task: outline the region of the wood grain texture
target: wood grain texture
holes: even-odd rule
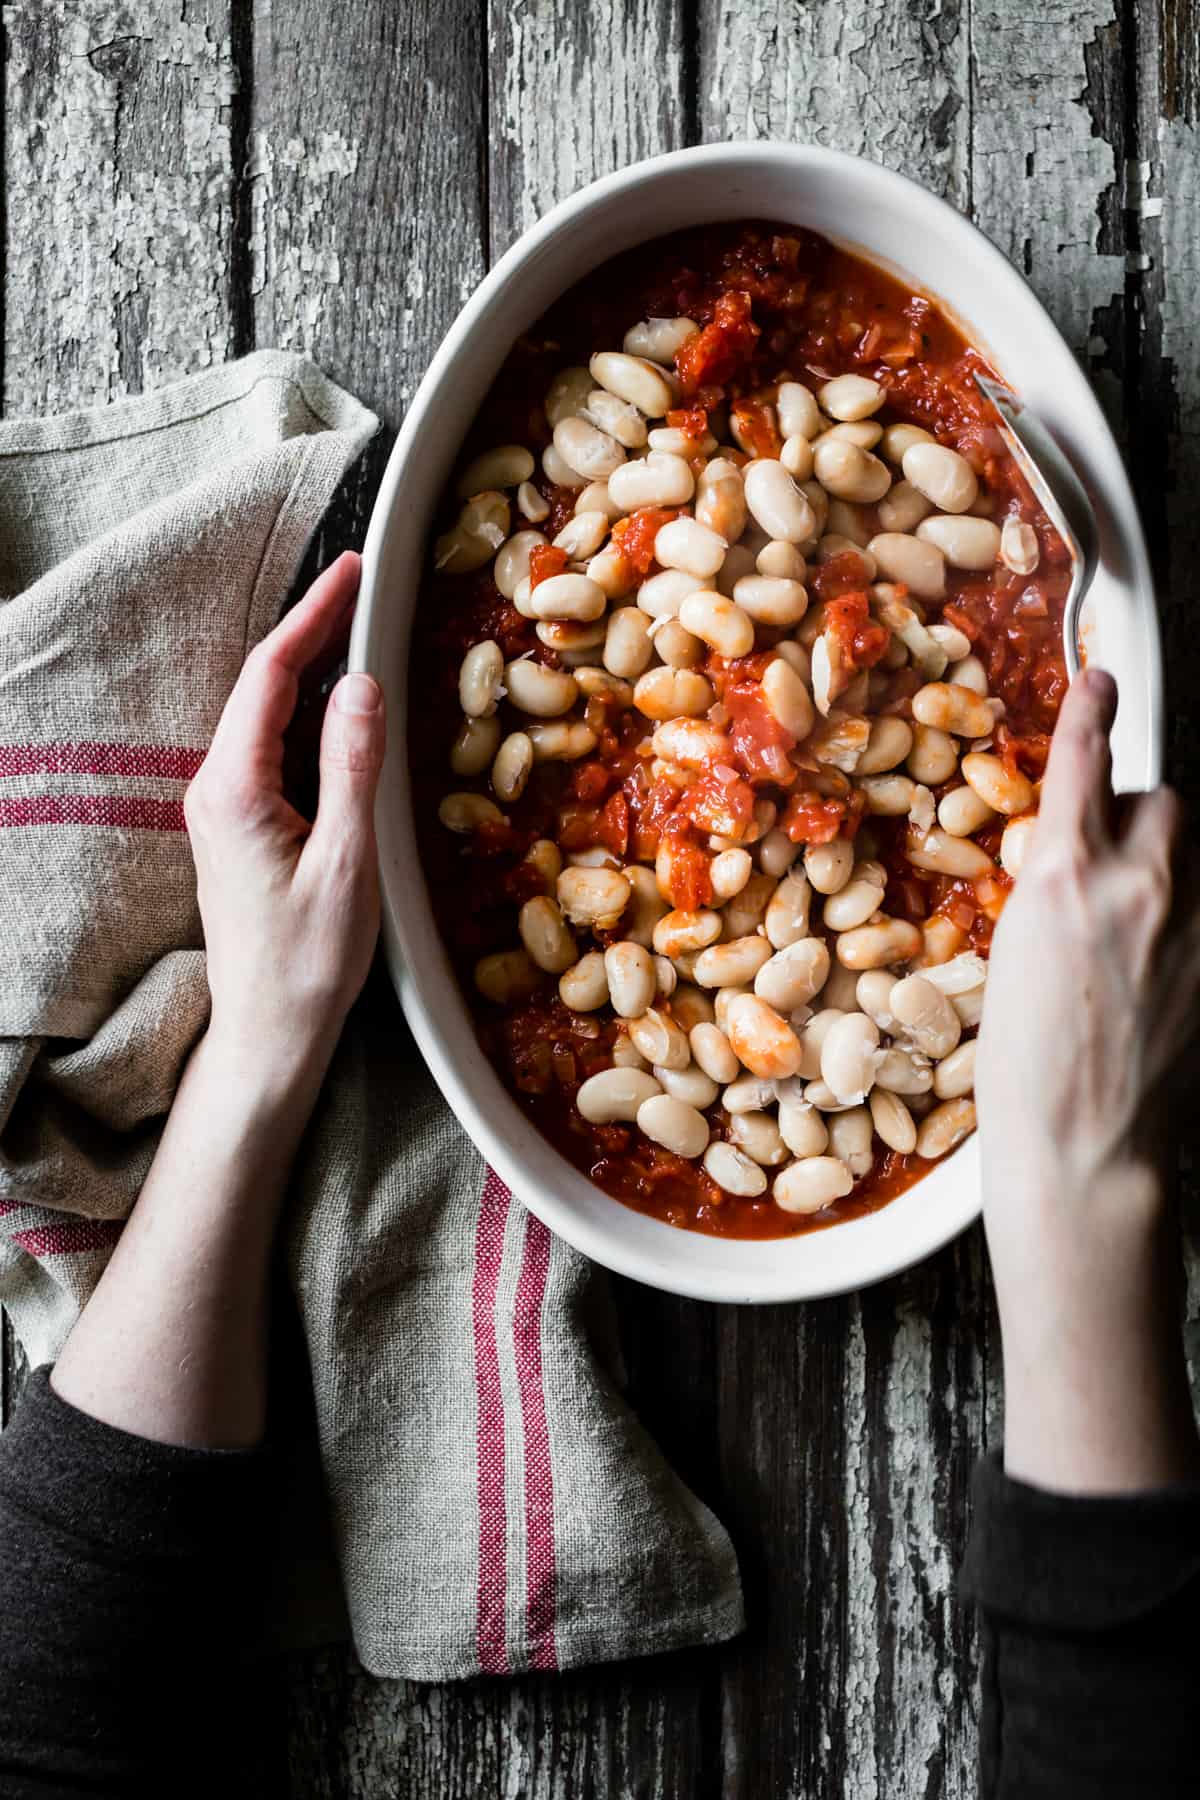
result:
[[[230,352],[232,194],[230,123],[237,83],[230,53],[228,0],[128,0],[80,7],[66,0],[25,0],[4,8],[7,59],[4,146],[7,303],[5,308],[3,405],[8,414],[86,407],[225,359]]]
[[[305,349],[396,427],[436,344],[491,260],[553,203],[612,167],[692,141],[776,136],[858,151],[913,175],[971,214],[1029,278],[1089,371],[1128,450],[1163,590],[1175,769],[1200,781],[1193,581],[1200,543],[1192,497],[1200,477],[1200,381],[1194,353],[1200,106],[1196,0],[1117,10],[1102,0],[945,0],[936,8],[827,0],[418,0],[364,0],[333,10],[310,0],[20,0],[6,7],[4,409],[12,413],[91,404],[260,344]],[[298,1800],[476,1800],[912,1800],[964,1800],[975,1791],[977,1687],[974,1626],[953,1598],[974,1458],[1001,1433],[999,1340],[978,1230],[919,1269],[860,1296],[802,1308],[716,1309],[617,1284],[632,1399],[673,1463],[731,1527],[743,1562],[751,1627],[734,1646],[570,1675],[439,1687],[373,1680],[341,1648],[298,1658],[264,1692],[264,1708],[287,1707],[287,1791]],[[325,531],[330,549],[360,537],[391,430],[346,487]],[[1192,1274],[1188,1325],[1200,1368],[1200,1281]],[[21,1373],[9,1340],[0,1398],[11,1399]],[[1196,1152],[1184,1150],[1184,1190],[1195,1198]]]

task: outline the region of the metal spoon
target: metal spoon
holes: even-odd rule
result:
[[[1072,576],[1063,618],[1063,641],[1068,676],[1073,679],[1081,667],[1079,620],[1083,602],[1093,580],[1099,559],[1099,533],[1094,511],[1077,473],[1044,424],[1012,393],[990,378],[973,371],[975,385],[997,413],[1001,433],[1050,520],[1068,548],[1072,563]]]

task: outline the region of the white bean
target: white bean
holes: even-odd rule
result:
[[[589,951],[560,976],[559,993],[564,1004],[574,1011],[583,1012],[595,1010],[607,1003],[609,995],[603,952]]]
[[[871,1090],[868,1103],[875,1131],[888,1148],[902,1155],[910,1154],[915,1148],[917,1136],[916,1124],[909,1109],[897,1094],[877,1086]]]
[[[799,846],[791,840],[781,828],[776,827],[767,833],[759,842],[757,851],[759,864],[764,873],[779,879],[786,875],[795,861],[799,852]]]
[[[1003,831],[1000,847],[1000,862],[1003,869],[1011,878],[1015,879],[1024,863],[1036,824],[1036,815],[1011,819]]]
[[[933,1072],[927,1058],[920,1054],[897,1046],[892,1046],[884,1052],[875,1069],[875,1086],[890,1092],[911,1096],[926,1094],[932,1089]]]
[[[916,526],[916,536],[920,541],[937,546],[950,566],[971,571],[985,571],[991,569],[997,561],[1000,545],[1000,532],[992,520],[964,515],[935,515],[924,520]]]
[[[916,722],[913,727],[913,744],[906,760],[906,766],[915,780],[929,787],[943,785],[954,777],[958,766],[958,749],[952,736],[946,731]]]
[[[700,1111],[712,1105],[718,1097],[720,1085],[693,1062],[683,1069],[677,1070],[660,1065],[655,1067],[653,1071],[665,1092]]]
[[[569,711],[578,697],[578,687],[574,675],[522,658],[508,664],[505,670],[505,682],[510,702],[522,712],[541,718],[556,718]]]
[[[645,671],[654,652],[648,615],[635,606],[625,606],[614,611],[609,615],[602,659],[607,670],[615,676],[633,680]]]
[[[584,415],[588,421],[626,448],[641,448],[646,444],[648,434],[645,420],[635,406],[602,388],[596,388],[589,393]]]
[[[730,1043],[742,1064],[752,1073],[767,1079],[785,1078],[797,1072],[801,1058],[800,1042],[790,1025],[770,1006],[755,994],[737,994],[728,1007],[725,1027]]]
[[[620,510],[614,504],[609,493],[606,481],[595,481],[579,492],[575,504],[574,512],[576,517],[585,513],[598,512],[602,514],[607,522],[612,523],[622,516]]]
[[[886,427],[881,442],[881,447],[884,454],[893,463],[901,463],[905,451],[914,443],[929,443],[935,441],[931,433],[921,427],[907,423],[895,423]]]
[[[485,717],[495,712],[502,690],[504,664],[502,652],[496,643],[489,639],[475,645],[466,652],[460,668],[459,681],[459,696],[463,711],[468,717]]]
[[[852,372],[834,377],[818,390],[817,398],[821,407],[828,416],[838,421],[855,421],[865,419],[879,410],[887,396],[880,383]]]
[[[591,1123],[632,1122],[638,1118],[640,1108],[648,1101],[661,1094],[660,1084],[652,1074],[637,1068],[610,1068],[593,1075],[581,1085],[576,1096],[576,1104],[583,1117]]]
[[[909,482],[903,479],[894,483],[878,505],[878,519],[884,533],[910,534],[932,511],[932,503]]]
[[[976,1109],[973,1101],[965,1097],[942,1101],[922,1121],[917,1135],[916,1154],[928,1160],[935,1160],[949,1153],[976,1128]]]
[[[455,574],[472,572],[490,560],[510,533],[511,511],[507,498],[497,490],[487,490],[466,501],[452,529],[436,538],[434,549],[434,567],[441,572]]]
[[[473,974],[476,987],[483,996],[497,1005],[504,1006],[535,991],[540,984],[541,973],[523,948],[495,953],[482,958],[476,963]]]
[[[913,805],[916,793],[915,783],[908,777],[895,772],[881,775],[865,777],[856,784],[865,796],[868,812],[876,816],[895,817],[907,815]]]
[[[782,728],[799,741],[808,736],[813,727],[815,715],[812,701],[803,679],[784,658],[777,658],[769,664],[762,677],[763,698],[772,715]]]
[[[553,485],[570,489],[581,489],[588,485],[589,477],[576,471],[563,457],[552,442],[543,450],[541,461],[544,475]]]
[[[971,642],[964,632],[952,625],[938,622],[930,625],[927,629],[937,644],[945,653],[950,664],[956,663],[967,657],[971,651]]]
[[[809,846],[805,853],[804,863],[805,873],[811,886],[823,896],[838,893],[850,879],[855,861],[853,844],[849,839],[836,838],[827,843]]]
[[[671,1013],[676,1022],[690,1035],[696,1026],[714,1024],[715,1011],[712,999],[689,981],[680,981],[671,997]],[[693,1057],[697,1053],[693,1044]]]
[[[798,484],[812,478],[814,469],[813,447],[808,438],[799,434],[785,438],[781,448],[779,460],[786,471]]]
[[[837,939],[836,951],[839,960],[848,968],[859,970],[873,969],[909,960],[920,953],[923,940],[919,928],[905,920],[884,916],[876,922],[844,932]]]
[[[668,618],[655,623],[652,632],[653,646],[662,661],[671,668],[694,668],[704,661],[706,647],[700,640],[682,626],[677,618]]]
[[[854,1179],[860,1179],[870,1171],[874,1160],[872,1146],[872,1118],[867,1106],[859,1105],[831,1116],[828,1121],[830,1152],[842,1159]]]
[[[594,384],[589,371],[581,366],[573,366],[562,370],[554,377],[544,399],[543,407],[551,432],[562,419],[576,415],[586,403]]]
[[[614,600],[625,598],[636,584],[637,574],[621,553],[619,549],[610,543],[602,549],[587,562],[586,575],[599,586],[608,599]]]
[[[839,499],[864,504],[876,503],[886,494],[891,484],[891,475],[886,465],[869,451],[841,437],[826,434],[816,443],[813,454],[814,470],[817,479],[828,493]]]
[[[600,510],[577,509],[575,513],[553,540],[555,547],[566,551],[572,562],[587,561],[598,551],[608,533],[609,520],[606,513]]]
[[[465,716],[451,749],[449,761],[453,772],[463,776],[476,776],[488,766],[495,754],[500,735],[499,721],[493,716]]]
[[[608,489],[613,502],[628,514],[647,506],[681,506],[691,499],[694,489],[694,478],[688,463],[681,458],[660,452],[650,452],[646,457],[625,462],[608,477]]]
[[[623,341],[623,350],[631,356],[664,365],[672,362],[677,352],[688,339],[697,334],[699,327],[693,320],[683,317],[651,318],[637,323],[626,332]]]
[[[916,722],[958,736],[974,739],[989,737],[994,728],[995,719],[985,701],[963,685],[944,682],[934,682],[922,687],[912,698],[912,714]]]
[[[535,465],[533,455],[521,445],[508,444],[495,447],[475,458],[462,472],[457,485],[457,496],[465,501],[486,490],[517,487],[532,476]]]
[[[677,569],[667,569],[643,581],[638,591],[637,606],[655,620],[677,616],[685,599],[691,594],[702,589],[702,583],[693,574]]]
[[[744,1111],[730,1116],[729,1132],[734,1144],[755,1162],[765,1167],[774,1167],[786,1161],[788,1153],[775,1120],[769,1113],[761,1111]]]
[[[887,581],[901,583],[919,598],[940,598],[945,592],[945,560],[941,551],[936,545],[903,532],[885,531],[871,538],[867,548],[876,561],[879,572]]]
[[[724,538],[695,519],[679,517],[663,525],[656,535],[654,545],[655,558],[665,568],[676,568],[700,578],[709,578],[718,573],[728,547]]]
[[[734,588],[734,600],[754,621],[771,626],[786,628],[796,624],[803,618],[808,606],[807,590],[799,581],[756,574],[740,577]]]
[[[809,936],[811,891],[808,879],[802,871],[793,869],[779,882],[766,907],[763,923],[768,941],[777,951]]]
[[[499,591],[504,597],[512,599],[520,582],[528,577],[530,572],[530,556],[533,548],[546,545],[546,538],[540,531],[524,530],[516,533],[506,541],[496,555],[493,571],[493,578]]]
[[[507,736],[497,750],[492,764],[491,779],[493,788],[500,800],[507,804],[515,802],[523,793],[533,766],[534,756],[532,740],[525,732],[514,732]]]
[[[773,1104],[776,1098],[776,1083],[772,1080],[767,1080],[744,1074],[724,1089],[721,1098],[722,1107],[731,1115],[759,1111]]]
[[[1019,771],[1010,770],[999,756],[983,752],[971,752],[964,756],[962,762],[962,775],[974,790],[994,811],[1010,816],[1026,812],[1033,803],[1034,793],[1032,783]]]
[[[656,994],[657,979],[653,960],[648,950],[636,942],[626,941],[608,947],[604,953],[606,977],[612,1006],[618,1015],[630,1019],[640,1018],[651,1006]]]
[[[729,659],[747,655],[754,645],[754,623],[738,603],[714,591],[702,588],[692,591],[679,606],[679,622],[688,631]]]
[[[676,1069],[686,1068],[690,1060],[690,1048],[687,1035],[675,1021],[661,1010],[651,1007],[640,1017],[629,1021],[627,1027],[631,1039],[638,1050],[651,1064]]]
[[[742,473],[737,465],[725,458],[717,457],[708,462],[697,478],[695,493],[695,519],[700,525],[713,533],[728,545],[740,537],[745,528],[747,513]]]
[[[708,909],[688,910],[676,909],[665,913],[653,927],[653,947],[658,953],[673,958],[690,951],[701,951],[716,943],[721,934],[722,922],[720,913]]]
[[[913,733],[906,721],[897,717],[881,716],[872,720],[868,744],[859,757],[856,773],[861,776],[869,776],[891,770],[904,760],[912,747]]]
[[[756,555],[746,542],[732,543],[726,554],[725,560],[713,586],[723,596],[732,598],[737,581],[746,576],[757,572]]]
[[[947,1056],[957,1047],[961,1034],[961,1024],[948,997],[922,974],[914,974],[901,979],[891,993],[890,1008],[903,1036],[921,1053],[935,1061]]]
[[[967,784],[949,791],[937,805],[937,822],[943,830],[953,837],[969,837],[980,830],[996,816],[993,809]]]
[[[1015,517],[1008,517],[1000,532],[1000,559],[1009,570],[1020,575],[1029,575],[1036,571],[1040,556],[1038,538],[1033,527]]]
[[[584,723],[577,721],[557,720],[531,723],[527,734],[533,746],[535,762],[554,761],[573,761],[589,754],[596,747],[597,739],[596,732]]]
[[[994,871],[992,858],[969,838],[956,837],[936,828],[923,833],[910,832],[907,849],[909,859],[915,867],[963,880],[974,881]]]
[[[502,821],[503,816],[495,803],[483,795],[467,792],[456,792],[445,795],[439,804],[438,817],[445,828],[459,835],[470,835],[485,823],[497,823]]]
[[[934,1072],[933,1091],[939,1100],[958,1099],[968,1094],[974,1089],[975,1075],[976,1038],[961,1043],[940,1061]]]
[[[988,691],[987,675],[982,662],[978,656],[970,653],[954,662],[946,670],[946,679],[950,684],[964,686],[982,698],[986,698]]]
[[[761,1167],[734,1144],[716,1140],[709,1144],[703,1159],[704,1170],[724,1191],[739,1197],[752,1198],[764,1192],[767,1185],[767,1178]]]
[[[647,1061],[635,1047],[624,1028],[620,1027],[612,1046],[613,1066],[620,1069],[634,1069],[644,1071],[648,1069]]]
[[[544,521],[549,515],[551,509],[548,503],[531,481],[527,480],[520,484],[517,494],[518,509],[524,518],[534,524]]]
[[[825,1037],[821,1049],[821,1078],[842,1105],[852,1105],[861,1102],[873,1084],[874,1062],[880,1039],[878,1027],[865,1013],[849,1012],[836,1021]]]
[[[886,885],[886,872],[881,864],[872,862],[860,862],[856,866],[850,881],[836,893],[826,897],[822,915],[825,928],[839,933],[865,924],[881,906]]]
[[[613,870],[570,867],[562,871],[556,881],[556,896],[563,911],[574,924],[592,929],[613,930],[630,897],[631,886],[624,874]]]
[[[713,1080],[724,1086],[735,1080],[740,1066],[737,1057],[724,1034],[715,1023],[702,1020],[690,1027],[689,1038],[692,1055],[697,1065]]]
[[[810,502],[778,460],[760,459],[748,464],[743,476],[746,503],[755,520],[771,539],[801,544],[817,534],[815,516]]]
[[[696,719],[678,719],[659,724],[651,741],[654,755],[686,769],[698,769],[711,760],[727,760],[729,752],[728,740],[720,729],[707,721]]]
[[[563,859],[557,845],[549,839],[542,838],[534,841],[522,861],[534,869],[548,888],[552,888],[563,866]]]
[[[673,389],[663,370],[646,358],[608,351],[595,353],[588,363],[592,377],[599,386],[636,407],[649,418],[662,418],[674,404]]]
[[[705,677],[693,670],[664,667],[649,670],[639,678],[634,691],[634,704],[646,717],[658,721],[697,716],[706,712],[713,703],[713,689]]]
[[[793,1156],[799,1158],[822,1155],[828,1145],[828,1131],[824,1120],[818,1110],[802,1098],[784,1098],[780,1096],[777,1114],[777,1122],[781,1137]]]
[[[775,952],[762,962],[754,978],[754,992],[782,1014],[789,1014],[808,1004],[823,988],[830,970],[830,953],[823,939],[811,937],[801,939]]]
[[[817,1155],[804,1158],[790,1164],[776,1176],[772,1188],[773,1201],[785,1212],[802,1215],[817,1213],[851,1192],[854,1182],[848,1167],[836,1156]]]
[[[978,483],[974,471],[964,457],[949,447],[935,442],[915,442],[904,451],[901,461],[903,476],[943,513],[965,513],[978,497]]]
[[[754,935],[715,944],[703,951],[697,959],[694,971],[695,980],[703,987],[741,987],[751,982],[771,956],[771,948],[764,938]]]
[[[658,1094],[644,1101],[637,1111],[637,1123],[640,1130],[654,1142],[684,1158],[693,1159],[701,1155],[709,1142],[709,1124],[697,1109],[683,1101],[668,1094]]]
[[[535,619],[593,621],[603,616],[607,603],[603,590],[587,576],[576,573],[561,573],[539,582],[530,596],[530,608]]]
[[[753,864],[749,852],[739,848],[731,848],[718,853],[709,866],[709,876],[714,898],[719,903],[729,900],[744,889],[753,872]]]
[[[776,409],[780,427],[785,437],[800,435],[811,440],[821,430],[821,415],[816,397],[809,388],[800,383],[785,380],[779,385],[776,398]]]
[[[518,929],[526,951],[534,963],[546,972],[560,975],[576,963],[578,956],[575,941],[556,902],[546,896],[536,896],[523,903],[518,915]]]

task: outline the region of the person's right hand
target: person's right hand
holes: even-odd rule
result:
[[[1092,670],[1073,683],[1057,726],[1029,853],[995,935],[976,1066],[986,1225],[1004,1336],[1007,1404],[1006,1461],[1010,1470],[1044,1486],[1103,1490],[1155,1485],[1194,1468],[1195,1434],[1183,1389],[1171,1270],[1174,1249],[1162,1181],[1146,1148],[1147,1115],[1160,1084],[1188,1047],[1200,978],[1200,915],[1193,895],[1179,908],[1172,887],[1181,808],[1166,788],[1138,797],[1126,810],[1123,831],[1114,832],[1108,736],[1117,697],[1110,677]]]

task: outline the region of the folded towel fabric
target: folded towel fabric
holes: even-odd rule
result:
[[[302,358],[268,351],[100,412],[0,425],[0,1296],[33,1362],[53,1357],[100,1273],[147,1170],[183,1064],[208,1019],[203,949],[182,801],[247,651],[274,623],[323,507],[376,428],[375,417]],[[596,1274],[517,1203],[467,1141],[416,1055],[397,1010],[362,1007],[344,1036],[295,1174],[288,1257],[309,1355],[323,1470],[355,1647],[370,1671],[430,1680],[570,1665],[725,1638],[741,1628],[742,1608],[735,1556],[721,1525],[673,1475],[623,1403],[588,1341]]]

